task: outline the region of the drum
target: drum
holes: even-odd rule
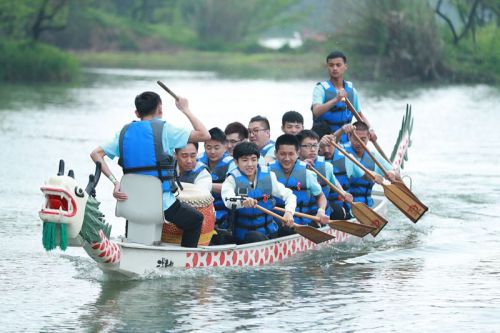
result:
[[[215,233],[214,229],[215,221],[215,211],[213,203],[214,200],[210,192],[199,189],[194,184],[188,183],[181,183],[184,189],[181,191],[179,188],[179,195],[176,197],[182,202],[188,204],[194,208],[204,216],[199,242],[198,245],[209,245],[211,238]],[[163,226],[161,242],[179,244],[180,245],[183,231],[175,226],[173,223],[164,223]]]

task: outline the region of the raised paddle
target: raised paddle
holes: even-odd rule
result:
[[[384,228],[388,221],[383,217],[367,206],[363,203],[359,202],[351,202],[351,208],[352,212],[359,222],[366,226],[374,227],[374,230],[371,231],[372,236],[376,237],[379,232]],[[338,194],[345,200],[345,192],[333,184],[323,175],[317,170],[313,166],[309,165],[308,167],[313,171],[334,191]]]
[[[157,83],[159,85],[168,93],[177,101],[179,100],[178,96],[172,91],[162,82],[158,80]]]
[[[384,191],[385,196],[402,212],[411,220],[416,223],[421,216],[425,213],[425,211],[422,206],[409,195],[406,191],[402,190],[397,186],[393,184],[382,184]],[[369,170],[354,157],[350,154],[345,151],[342,147],[335,142],[331,141],[332,144],[344,155],[348,158],[359,167],[364,170],[366,174],[375,180],[375,177],[370,170]]]
[[[322,231],[310,226],[301,225],[294,223],[293,227],[296,232],[306,238],[317,244],[330,240],[334,238],[334,236]],[[261,206],[257,205],[254,207],[269,215],[274,217],[283,222],[287,221],[281,216]]]
[[[361,238],[374,231],[376,228],[371,226],[360,224],[350,222],[342,220],[329,220],[328,225],[333,229],[341,231]],[[294,212],[294,215],[310,219],[319,222],[320,218],[316,216],[298,212]],[[274,209],[281,212],[285,212],[285,209],[280,207],[274,207]]]
[[[363,121],[358,113],[355,109],[351,102],[350,102],[348,98],[344,98],[343,100],[352,114],[357,120],[363,122]],[[390,163],[392,163],[391,162],[385,154],[381,147],[380,147],[376,141],[372,141],[374,146],[376,147],[377,151],[381,154],[384,159]]]
[[[403,182],[397,181],[391,181],[392,184],[396,186],[403,191],[414,200],[411,204],[417,204],[418,210],[422,212],[420,216],[415,215],[411,214],[417,219],[415,220],[411,217],[409,217],[412,221],[416,223],[419,218],[428,210],[428,207],[421,202],[411,191]],[[382,164],[378,160],[361,140],[354,131],[352,133],[353,137],[357,140],[377,166],[381,169],[383,173],[385,178],[389,180],[388,173]]]

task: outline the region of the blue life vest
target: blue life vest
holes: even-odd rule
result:
[[[301,161],[296,161],[288,180],[279,162],[275,161],[269,164],[270,170],[276,174],[278,181],[293,191],[293,193],[297,198],[297,206],[296,211],[307,214],[316,215],[318,210],[313,211],[311,205],[311,195],[307,181],[306,172],[306,163]],[[305,218],[294,216],[294,221],[299,224],[308,225],[312,222],[312,220]],[[285,204],[282,199],[276,198],[276,206],[284,208]]]
[[[260,156],[265,157],[268,151],[275,146],[275,142],[271,140],[260,150]]]
[[[374,183],[373,181],[365,179],[361,177],[350,177],[350,186],[349,191],[353,196],[354,202],[360,202],[364,203],[369,207],[373,206],[373,200],[371,196],[372,190]],[[367,169],[374,171],[375,169],[375,163],[368,154],[369,153],[364,152],[362,157],[360,161]],[[346,152],[350,153],[357,158],[354,150],[351,145],[346,145],[345,148]]]
[[[316,118],[313,117],[313,125],[324,123],[329,126],[332,134],[344,125],[351,123],[353,117],[350,111],[347,107],[346,103],[342,102],[338,102],[330,109],[320,116]],[[324,103],[335,98],[337,96],[337,92],[333,84],[329,81],[325,81],[316,84],[321,85],[325,92],[325,99]],[[354,89],[351,81],[344,81],[343,85],[349,101],[354,102]],[[348,141],[348,136],[344,133],[339,142],[344,143]]]
[[[165,121],[156,119],[141,121],[135,121],[124,126],[120,132],[119,143],[120,157],[118,163],[122,167],[124,174],[131,173],[155,176],[159,178],[162,182],[163,192],[175,192],[177,187],[174,181],[175,177],[175,161],[173,156],[164,151],[162,140],[163,132]]]
[[[212,183],[223,183],[227,175],[228,170],[229,166],[233,159],[231,156],[229,156],[226,152],[221,160],[211,169],[208,167],[212,177]],[[216,222],[220,227],[225,228],[227,227],[226,219],[228,212],[228,210],[223,201],[220,193],[212,192],[212,196],[214,197],[214,207],[216,211]],[[207,166],[209,166],[208,156],[205,154],[199,161],[203,163]]]
[[[256,177],[256,189],[252,187],[246,175],[242,174],[240,170],[236,169],[230,173],[235,179],[236,186],[235,193],[247,193],[247,196],[257,200],[259,205],[270,210],[274,207],[275,201],[272,195],[272,183],[270,171],[266,166],[260,167],[259,165]],[[240,208],[237,212],[237,217],[235,222],[233,235],[237,241],[243,241],[248,231],[258,231],[268,236],[272,236],[276,234],[278,230],[278,226],[272,217],[255,208]]]
[[[321,174],[326,177],[326,162],[324,156],[318,156],[314,162],[314,168]],[[316,177],[322,189],[322,192],[328,200],[331,191],[330,187],[321,177]],[[311,195],[311,211],[316,211],[316,213],[318,209],[317,204],[316,197]],[[331,212],[330,205],[328,203],[325,211],[325,215],[330,216]]]
[[[182,182],[195,184],[194,183],[199,174],[204,170],[208,170],[207,166],[204,163],[198,162],[197,163],[193,169],[187,172],[183,173],[179,175],[179,180]]]
[[[337,150],[335,150],[331,163],[332,163],[335,176],[344,190],[349,192],[350,185],[350,181],[347,174],[346,167],[346,159],[344,155]],[[344,208],[348,213],[351,209],[351,205],[348,203],[343,201],[340,196],[335,192],[331,190],[328,200],[331,206],[335,205]]]

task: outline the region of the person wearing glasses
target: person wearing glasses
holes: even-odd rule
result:
[[[318,156],[319,144],[319,137],[317,133],[311,130],[302,130],[297,136],[300,144],[299,155],[300,160],[301,160],[312,166],[327,179],[341,190],[342,186],[335,176],[333,166],[330,162],[326,161],[324,156]],[[323,192],[329,203],[326,213],[331,219],[340,220],[345,220],[351,218],[350,210],[350,206],[346,205],[338,194],[329,187],[325,181],[318,177],[318,181],[322,188]],[[352,195],[346,191],[346,202],[351,203],[353,199]]]
[[[316,174],[312,171],[307,169],[307,165],[305,162],[298,160],[299,154],[299,141],[296,136],[289,134],[284,134],[277,138],[275,146],[276,154],[276,161],[269,164],[269,169],[276,174],[278,181],[288,188],[292,190],[297,199],[297,206],[296,211],[307,214],[319,216],[321,225],[327,223],[330,218],[325,213],[328,203],[320,185],[318,182]],[[300,217],[295,217],[295,223],[303,225],[315,225],[312,220]],[[276,205],[279,207],[284,207],[284,202],[276,198]]]
[[[288,134],[296,135],[301,131],[304,129],[304,121],[303,117],[299,112],[295,111],[288,111],[283,114],[282,119],[282,125],[281,130],[282,128],[283,133]]]
[[[232,122],[226,126],[224,132],[226,136],[227,141],[226,142],[227,153],[231,156],[233,156],[233,150],[236,145],[241,142],[248,140],[248,130],[242,123],[238,122]]]
[[[270,125],[268,119],[259,115],[250,119],[248,129],[250,142],[253,142],[259,148],[260,154],[264,159],[267,164],[275,160],[275,151],[274,142],[270,138]]]
[[[226,207],[221,197],[221,191],[222,185],[227,175],[229,166],[233,159],[233,158],[226,153],[226,137],[223,131],[219,127],[215,127],[209,130],[211,138],[205,142],[205,154],[199,158],[199,161],[205,164],[208,168],[212,177],[212,189],[211,193],[214,198],[214,207],[216,211],[216,224],[221,227],[224,228],[227,223],[226,219],[228,212]]]

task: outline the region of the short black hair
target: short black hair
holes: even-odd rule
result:
[[[232,134],[237,133],[241,139],[242,138],[247,139],[248,137],[248,130],[242,123],[238,122],[233,122],[229,124],[225,128],[224,132],[226,136]]]
[[[252,142],[248,142],[244,141],[246,142],[241,142],[237,144],[234,148],[233,153],[233,157],[236,161],[240,158],[245,156],[249,156],[256,155],[258,159],[260,155],[260,154],[259,150],[256,145]]]
[[[259,115],[258,115],[251,118],[249,123],[256,122],[261,122],[265,123],[266,127],[268,128],[265,128],[270,130],[270,124],[267,118]]]
[[[277,138],[275,145],[275,150],[277,151],[281,145],[291,145],[295,146],[297,152],[299,149],[299,141],[295,135],[287,134],[283,134]]]
[[[352,125],[357,129],[355,130],[364,131],[368,131],[369,129],[368,125],[365,123],[361,121],[357,121]]]
[[[282,117],[282,125],[284,126],[286,122],[291,123],[298,123],[302,124],[304,123],[304,119],[303,117],[299,112],[295,111],[288,111],[284,113]]]
[[[331,52],[326,58],[326,60],[327,64],[330,59],[341,58],[343,59],[344,63],[347,63],[347,58],[343,52],[339,51],[333,51],[335,52]]]
[[[330,128],[326,123],[322,122],[321,123],[317,123],[313,125],[311,130],[318,134],[318,135],[321,139],[323,136],[328,134],[332,134],[332,132]]]
[[[313,130],[309,130],[305,129],[306,130],[302,130],[299,134],[298,132],[297,138],[300,144],[302,143],[305,138],[315,139],[315,140],[319,141],[319,135],[315,132]]]
[[[198,142],[189,142],[186,144],[187,145],[181,148],[175,148],[175,152],[177,153],[181,150],[186,148],[189,144],[193,144],[198,152],[199,145]]]
[[[226,136],[223,131],[219,128],[218,127],[214,127],[209,130],[209,133],[211,137],[211,140],[217,141],[223,144],[226,142]]]
[[[136,96],[135,103],[136,109],[140,117],[147,116],[155,112],[158,105],[162,103],[160,96],[156,92],[146,91]]]

